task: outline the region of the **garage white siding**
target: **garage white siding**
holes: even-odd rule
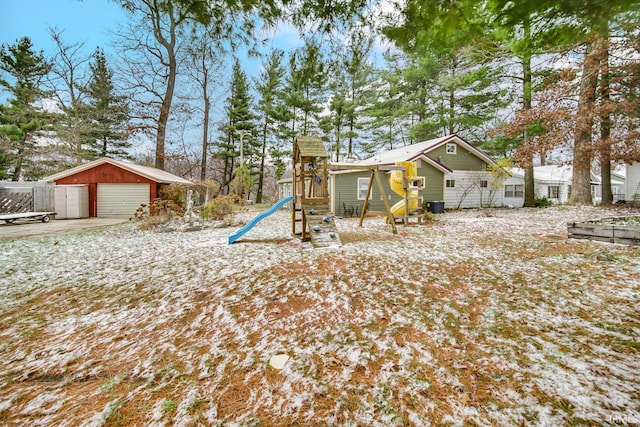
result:
[[[141,204],[149,204],[150,187],[148,183],[119,183],[115,184],[111,183],[99,183],[97,186],[97,217],[131,217]]]

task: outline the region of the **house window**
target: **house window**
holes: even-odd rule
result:
[[[426,180],[424,176],[416,176],[414,179],[408,180],[408,185],[409,189],[423,189],[425,186]]]
[[[457,150],[457,144],[453,143],[447,143],[446,146],[446,153],[449,154],[456,154]]]
[[[479,184],[479,187],[482,188],[488,188],[488,181],[486,180],[481,180]]]
[[[357,197],[358,200],[365,200],[366,197],[370,179],[368,178],[358,178],[357,183],[358,186],[357,189],[358,190]],[[368,196],[368,199],[371,200],[371,192]]]
[[[514,197],[519,198],[523,198],[524,196],[524,185],[520,184],[522,185],[515,185],[514,193]]]
[[[447,179],[449,180],[446,180],[445,185],[446,188],[455,188],[455,180],[451,179]]]
[[[524,186],[522,185],[505,185],[505,197],[508,198],[523,198],[524,194]]]
[[[549,186],[548,189],[548,198],[551,199],[559,199],[559,186]]]

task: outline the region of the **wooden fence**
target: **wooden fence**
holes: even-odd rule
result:
[[[0,183],[0,213],[42,212],[51,212],[55,211],[55,198],[54,187],[45,185],[42,183],[32,183],[22,182],[20,183]]]

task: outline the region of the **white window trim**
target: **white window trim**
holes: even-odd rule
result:
[[[422,186],[423,189],[426,185],[426,180],[425,176],[416,176],[416,181],[414,182],[419,182],[421,180],[423,185]]]
[[[457,144],[453,143],[447,143],[445,147],[445,150],[446,154],[456,154],[457,152]],[[451,149],[453,150],[450,150]]]
[[[361,197],[361,185],[360,183],[364,181],[366,184],[365,188],[363,188],[363,193],[368,188],[369,184],[370,178],[364,177],[358,177],[357,180],[357,200],[365,200],[364,197]],[[373,187],[371,190],[368,196],[368,200],[372,200]]]
[[[504,197],[507,198],[523,198],[524,196],[524,185],[522,184],[505,184],[504,189],[505,190]],[[519,196],[518,193],[522,193]]]
[[[454,179],[446,179],[445,182],[445,188],[456,188],[456,180]],[[454,185],[448,186],[449,182],[450,182]]]

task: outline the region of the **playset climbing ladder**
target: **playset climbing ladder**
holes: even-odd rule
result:
[[[330,198],[328,186],[328,162],[326,149],[320,138],[300,136],[294,140],[293,157],[294,162],[293,173],[293,181],[294,199],[292,205],[292,234],[304,241],[311,241],[314,247],[336,246],[341,244],[330,208]]]

